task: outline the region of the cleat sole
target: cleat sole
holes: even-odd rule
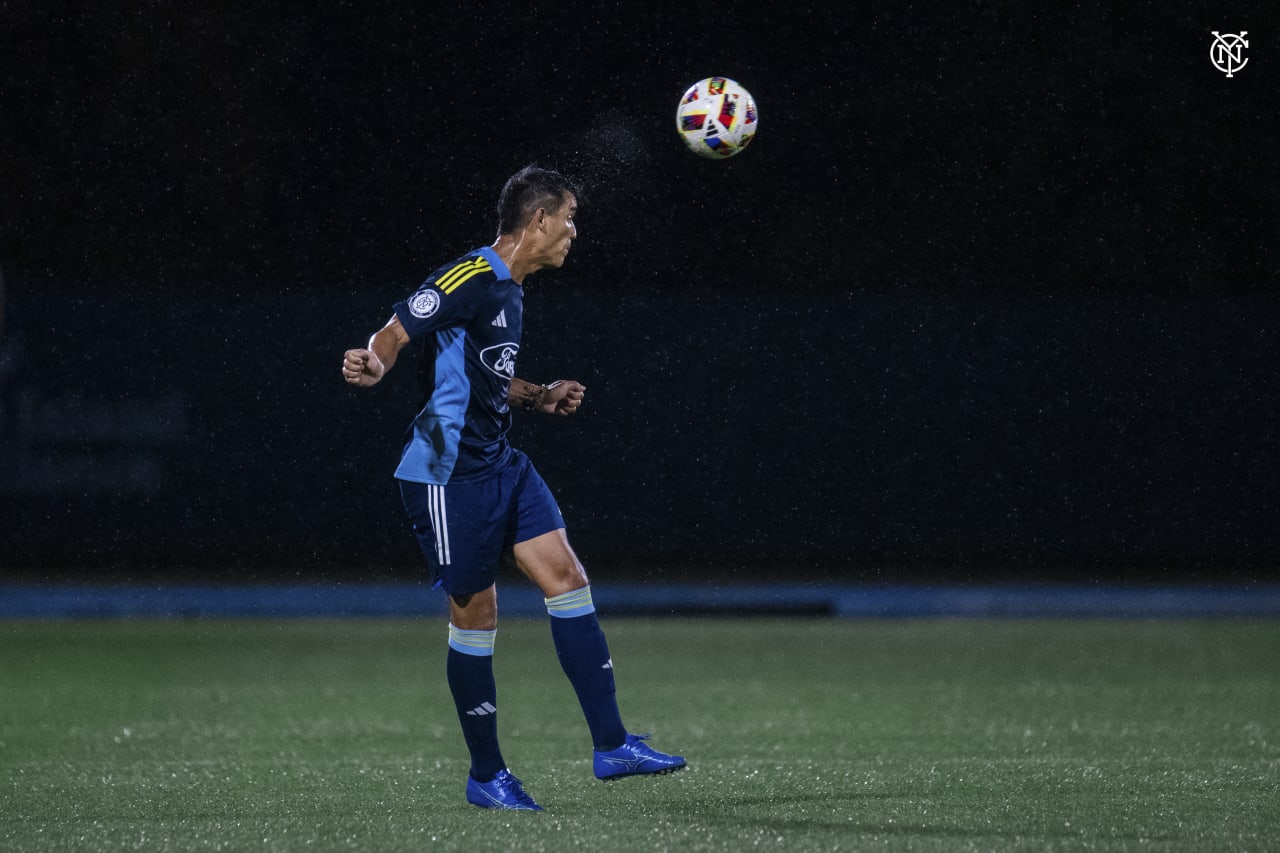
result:
[[[668,775],[682,770],[686,768],[688,764],[684,764],[673,767],[665,768],[653,771],[617,774],[606,777],[597,777],[601,782],[608,783],[627,778],[632,778],[642,776],[657,776]]]

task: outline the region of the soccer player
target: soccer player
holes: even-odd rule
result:
[[[405,507],[436,584],[448,594],[450,614],[446,675],[471,758],[465,799],[482,808],[542,810],[507,767],[499,747],[496,692],[492,664],[497,624],[496,574],[505,552],[544,595],[558,658],[577,695],[594,744],[594,775],[603,780],[664,773],[685,767],[685,758],[657,751],[624,727],[616,701],[611,657],[596,615],[587,575],[567,540],[564,521],[552,494],[527,457],[507,442],[513,406],[546,415],[571,416],[582,404],[586,388],[576,380],[537,384],[514,377],[523,324],[523,283],[531,273],[562,266],[577,234],[575,222],[579,192],[573,183],[557,172],[529,166],[509,178],[499,197],[497,240],[439,268],[408,298],[395,304],[393,317],[363,347],[346,351],[341,372],[346,382],[365,389],[378,383],[410,342],[421,342],[425,399],[409,430],[396,473]]]

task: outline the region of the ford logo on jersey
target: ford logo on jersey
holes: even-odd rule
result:
[[[480,353],[480,359],[483,364],[494,373],[507,379],[513,378],[515,374],[516,357],[519,350],[519,344],[508,342],[485,348]]]

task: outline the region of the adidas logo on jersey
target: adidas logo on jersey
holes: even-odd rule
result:
[[[500,311],[500,312],[494,319],[491,324],[492,325],[497,327],[506,328],[508,325],[505,315],[505,308]]]

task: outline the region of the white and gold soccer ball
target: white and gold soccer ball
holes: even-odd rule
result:
[[[739,153],[750,143],[758,128],[758,114],[755,102],[749,92],[734,80],[723,77],[711,77],[699,81],[691,86],[681,98],[676,115],[676,129],[687,147],[695,153],[711,159],[723,159]]]

